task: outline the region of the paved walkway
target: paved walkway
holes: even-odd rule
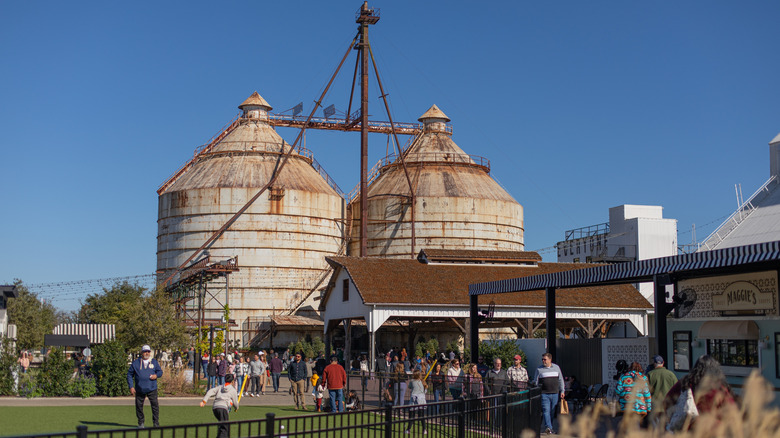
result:
[[[41,397],[28,399],[21,397],[0,397],[0,407],[5,406],[71,406],[75,405],[82,406],[134,406],[134,397],[130,396],[122,397],[108,397],[97,396],[84,399],[69,397]],[[289,394],[287,389],[277,393],[267,392],[259,397],[242,397],[240,402],[242,406],[294,406],[293,396]],[[196,396],[179,397],[165,396],[158,399],[161,406],[197,406],[202,397]]]

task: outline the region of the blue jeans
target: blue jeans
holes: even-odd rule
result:
[[[552,414],[558,403],[559,397],[559,393],[554,393],[548,394],[543,392],[541,395],[542,408],[543,420],[543,429],[547,428],[552,429]]]
[[[456,400],[460,398],[462,394],[462,389],[458,389],[450,387],[450,392],[451,394],[453,399]]]
[[[236,381],[237,379],[237,391],[242,391],[243,382],[245,378],[242,374],[241,376],[237,376]]]
[[[217,380],[219,385],[222,386],[225,384],[225,376],[217,376]]]
[[[395,383],[393,388],[394,406],[403,406],[405,403],[405,397],[407,389],[407,383],[405,382]]]
[[[342,389],[330,390],[329,388],[328,392],[329,392],[331,411],[332,413],[339,412],[344,412],[344,398]],[[338,405],[338,410],[336,409]]]
[[[202,362],[201,364],[202,372],[202,376],[207,376],[207,362]]]
[[[434,403],[443,402],[445,399],[445,394],[443,390],[437,390],[439,389],[433,391],[434,398]],[[435,406],[435,413],[438,414],[439,412],[439,407],[440,409],[439,405]]]
[[[216,376],[208,376],[208,389],[210,389],[215,386],[216,386]]]
[[[274,392],[278,392],[279,388],[279,384],[280,378],[281,373],[271,373],[272,380],[273,384]]]

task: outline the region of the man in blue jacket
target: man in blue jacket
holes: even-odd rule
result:
[[[127,381],[131,394],[135,396],[136,415],[138,420],[138,428],[144,428],[144,417],[143,406],[145,398],[148,397],[151,405],[153,418],[153,427],[159,427],[159,409],[157,387],[157,381],[163,374],[162,370],[157,360],[152,357],[149,345],[143,345],[141,357],[132,362],[127,373]]]

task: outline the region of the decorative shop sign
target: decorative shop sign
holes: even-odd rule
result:
[[[764,271],[752,273],[701,278],[680,281],[677,286],[679,291],[690,289],[694,291],[693,297],[699,297],[691,305],[694,309],[690,316],[703,317],[723,315],[722,316],[741,314],[773,315],[778,314],[778,271]],[[711,307],[706,304],[711,303]]]
[[[755,285],[748,281],[735,281],[727,286],[721,294],[712,294],[713,310],[727,311],[732,310],[771,310],[773,307],[773,294],[770,292],[763,292]]]

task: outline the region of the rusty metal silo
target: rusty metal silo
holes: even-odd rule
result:
[[[404,152],[404,158],[414,189],[414,213],[411,207],[410,189],[399,159],[394,155],[388,156],[377,165],[377,170],[368,189],[368,225],[367,244],[369,256],[392,257],[413,257],[421,248],[519,251],[524,249],[523,207],[489,175],[490,165],[487,159],[465,153],[452,139],[450,120],[435,104],[418,120],[423,123],[423,131]],[[356,198],[349,204],[353,215],[349,248],[351,254],[359,254],[360,198]],[[412,247],[412,216],[414,216],[414,251]]]
[[[328,183],[312,165],[313,156],[300,147],[294,151],[273,185],[254,202],[207,250],[211,260],[222,260],[237,256],[240,270],[230,275],[230,298],[231,318],[241,325],[250,318],[257,319],[284,312],[298,306],[327,268],[324,257],[338,254],[343,242],[341,221],[344,209],[344,196]],[[280,157],[291,148],[268,122],[268,112],[273,108],[256,92],[238,107],[243,112],[227,129],[204,148],[195,152],[195,158],[161,186],[159,191],[157,266],[162,278],[172,273],[270,181],[274,169],[280,164]],[[220,318],[220,309],[212,306],[206,319]]]

